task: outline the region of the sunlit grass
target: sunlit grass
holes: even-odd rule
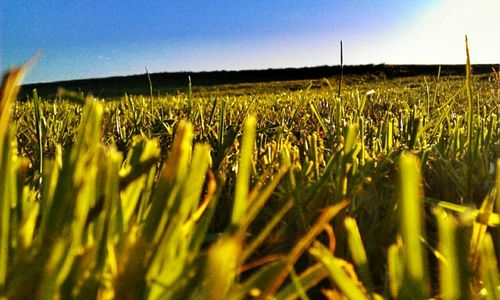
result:
[[[497,264],[500,248],[498,236],[500,197],[500,121],[497,114],[498,77],[478,78],[467,72],[465,87],[462,78],[438,77],[350,82],[346,77],[340,99],[330,81],[315,82],[295,91],[280,89],[223,96],[190,92],[164,97],[125,95],[119,100],[105,101],[76,93],[60,99],[42,99],[35,94],[26,102],[16,101],[16,92],[24,71],[21,67],[5,74],[0,101],[0,298],[87,299],[288,299],[344,296],[351,299],[408,298],[498,298],[499,275]]]

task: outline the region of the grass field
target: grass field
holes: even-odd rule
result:
[[[21,299],[317,299],[323,297],[334,299],[425,299],[433,297],[445,299],[500,299],[500,283],[497,260],[500,256],[500,118],[500,78],[494,73],[475,77],[464,70],[464,76],[411,77],[369,81],[362,77],[347,77],[339,94],[337,79],[231,86],[166,95],[130,96],[106,100],[67,91],[55,98],[42,99],[35,93],[26,101],[14,100],[24,69],[14,69],[4,77],[0,106],[0,298]]]

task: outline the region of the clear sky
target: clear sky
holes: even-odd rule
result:
[[[498,16],[500,9],[500,0],[310,0],[190,0],[140,0],[0,0],[0,62],[2,70],[25,61],[38,51],[44,54],[28,75],[26,82],[36,82],[145,73],[145,67],[151,72],[230,70],[331,65],[339,64],[339,41],[344,40],[344,64],[395,63],[440,64],[464,62],[464,35],[468,33],[473,63],[500,63],[500,39]]]

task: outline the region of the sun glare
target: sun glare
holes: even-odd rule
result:
[[[472,59],[472,63],[493,63],[500,62],[500,42],[497,24],[500,11],[500,0],[446,0],[436,6],[412,25],[400,31],[391,46],[395,51],[390,53],[390,61],[396,63],[403,63],[408,60],[417,63],[464,63],[464,35],[468,36]]]

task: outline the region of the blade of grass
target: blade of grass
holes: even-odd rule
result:
[[[400,157],[399,162],[399,187],[400,191],[399,195],[399,199],[401,206],[401,233],[403,244],[403,253],[404,273],[403,282],[400,293],[400,297],[414,297],[418,299],[423,299],[428,297],[428,284],[426,276],[426,262],[424,258],[424,252],[421,243],[420,238],[423,234],[424,225],[422,221],[423,206],[420,168],[420,164],[417,157],[409,152],[403,152]]]
[[[399,299],[399,291],[402,285],[402,279],[404,266],[402,262],[401,247],[399,244],[394,244],[389,247],[387,256],[388,272],[387,270],[388,288],[388,292],[393,299]]]
[[[471,151],[468,153],[472,153],[472,145],[470,143],[472,142],[473,124],[473,101],[472,97],[471,78],[471,66],[469,50],[468,43],[468,38],[469,37],[465,36],[466,58],[466,72],[465,81],[467,100],[467,117],[468,115],[467,124],[467,142]]]
[[[202,295],[206,295],[206,299],[213,300],[219,300],[227,299],[228,293],[232,285],[237,273],[238,262],[242,244],[236,236],[222,238],[213,245],[208,251],[206,275],[205,279],[206,293],[202,293]]]
[[[500,215],[497,213],[490,212],[492,213],[483,212],[479,209],[474,209],[466,206],[448,202],[446,201],[441,201],[427,197],[425,197],[425,203],[461,214],[468,213],[474,218],[477,223],[485,225],[489,227],[496,227],[500,226]]]
[[[300,280],[297,275],[293,267],[290,273],[290,277],[295,288],[297,294],[300,298],[302,300],[309,300],[309,298],[306,293],[306,291],[302,285]]]
[[[33,91],[33,99],[35,118],[35,132],[37,137],[38,145],[38,170],[40,178],[40,185],[42,182],[42,178],[41,174],[43,174],[43,166],[44,148],[43,139],[44,139],[42,127],[42,122],[43,114],[42,110],[40,106],[40,100],[36,88]]]
[[[481,268],[480,273],[485,287],[486,293],[485,299],[500,299],[500,283],[499,272],[497,268],[497,260],[495,254],[494,244],[491,236],[488,232],[484,239],[484,244],[482,250],[481,264]]]
[[[16,143],[15,143],[13,130],[11,130],[2,138],[4,138],[0,143],[1,148],[0,151],[0,206],[0,285],[0,291],[2,290],[6,282],[9,265],[9,261],[11,246],[11,233],[15,232],[11,227],[11,210],[12,204],[16,202],[17,198],[17,187],[16,178],[17,166]]]
[[[248,203],[249,183],[251,174],[253,150],[255,141],[256,131],[256,119],[251,116],[246,121],[244,127],[239,160],[235,191],[235,197],[231,220],[231,225],[235,228],[239,227],[247,210]]]
[[[338,287],[347,298],[351,299],[368,300],[368,298],[363,290],[361,290],[357,283],[348,275],[344,269],[344,262],[340,259],[336,258],[331,254],[327,248],[320,243],[316,241],[310,249],[309,252],[314,258],[323,264],[328,271],[329,275],[331,279]]]
[[[179,183],[184,181],[188,172],[188,165],[191,153],[193,134],[193,129],[191,124],[182,120],[179,125],[171,152],[161,171],[153,197],[149,213],[145,222],[145,226],[143,231],[145,240],[157,244],[168,220],[169,215],[164,211],[169,211],[174,203],[173,199],[175,199],[180,191]]]
[[[328,128],[325,123],[318,110],[315,104],[311,101],[309,104],[311,110],[315,116],[319,123],[323,131],[328,134],[329,132]]]
[[[374,287],[370,273],[367,257],[361,238],[357,224],[355,218],[347,217],[344,221],[345,227],[347,231],[347,235],[349,248],[351,252],[352,258],[358,270],[358,272],[369,294],[370,294],[374,291]]]
[[[472,265],[474,269],[476,268],[480,258],[481,250],[483,246],[484,239],[487,232],[488,226],[483,223],[487,224],[493,211],[496,199],[494,199],[493,193],[489,193],[484,199],[479,210],[479,216],[482,216],[482,222],[474,222],[472,230],[472,234],[470,243],[471,259]]]
[[[460,287],[460,276],[458,264],[458,253],[456,253],[457,246],[455,234],[456,226],[454,220],[441,209],[438,208],[434,211],[438,221],[439,233],[439,250],[445,260],[440,260],[440,279],[441,297],[444,299],[463,299],[461,293],[462,291]]]
[[[306,291],[317,285],[320,282],[328,276],[328,272],[321,263],[316,263],[307,269],[297,276],[297,280],[305,291]],[[279,300],[296,300],[299,296],[293,283],[289,283],[289,284],[282,288],[278,292],[274,297]]]
[[[11,110],[19,90],[19,86],[26,70],[22,67],[10,70],[4,75],[0,91],[0,175],[0,213],[0,291],[3,290],[6,280],[8,270],[9,258],[10,239],[9,235],[10,229],[10,215],[11,201],[15,201],[13,192],[17,190],[15,179],[16,179],[16,170],[14,157],[15,147],[12,130],[10,126],[11,116]]]

